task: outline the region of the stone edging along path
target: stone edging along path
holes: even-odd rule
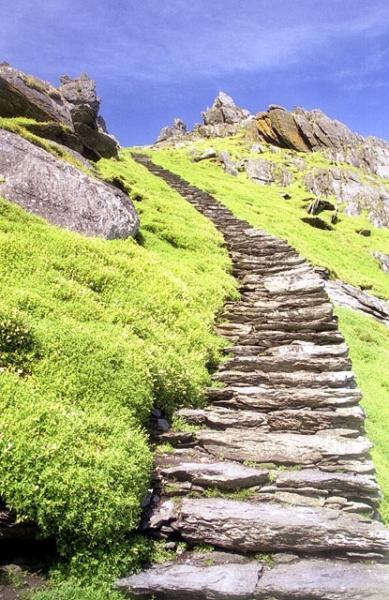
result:
[[[389,531],[380,523],[377,511],[380,495],[369,453],[371,445],[364,435],[364,415],[345,343],[319,275],[288,243],[254,228],[234,216],[212,196],[188,184],[182,178],[154,164],[146,155],[133,156],[152,173],[162,178],[214,224],[223,235],[241,291],[241,300],[225,304],[223,324],[217,330],[233,344],[213,379],[220,384],[208,390],[209,407],[202,409],[180,409],[176,414],[189,423],[201,426],[192,433],[167,432],[160,437],[174,446],[174,452],[158,455],[155,473],[155,496],[145,516],[144,528],[151,536],[173,542],[184,541],[191,547],[207,544],[215,549],[211,552],[188,551],[173,561],[118,581],[116,587],[134,597],[173,600],[339,600],[389,600]]]

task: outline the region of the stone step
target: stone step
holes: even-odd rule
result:
[[[147,600],[151,597],[157,600],[253,600],[258,581],[263,570],[263,564],[238,555],[218,552],[210,553],[196,553],[186,554],[177,561],[155,566],[148,570],[132,576],[118,580],[115,585],[116,589],[133,598],[139,598]]]
[[[169,465],[169,461],[167,461],[167,466],[161,465],[158,469],[159,473],[165,478],[180,481],[190,482],[195,485],[203,487],[214,487],[223,490],[233,490],[249,488],[269,482],[269,471],[265,469],[257,469],[239,464],[226,461],[222,462],[201,463],[197,462],[182,462],[175,465]]]
[[[258,369],[254,369],[250,372],[239,370],[231,370],[219,371],[213,375],[213,379],[226,385],[239,385],[243,386],[254,385],[261,385],[312,388],[312,389],[324,387],[339,388],[355,387],[355,381],[353,371],[336,371],[320,373],[298,370],[291,372],[274,371],[270,372],[261,371]]]
[[[306,433],[316,433],[321,430],[332,428],[344,428],[353,429],[357,432],[363,428],[364,418],[364,412],[359,406],[342,408],[327,411],[306,409],[284,410],[275,410],[271,412],[264,412],[234,409],[216,406],[203,409],[180,409],[176,414],[188,423],[205,426],[216,429],[225,429],[229,427],[241,429],[254,427],[262,431],[284,431]]]
[[[349,406],[357,405],[362,396],[360,390],[356,389],[329,388],[323,387],[314,389],[310,388],[300,388],[274,387],[262,385],[260,386],[231,386],[223,388],[208,388],[207,397],[213,404],[240,409],[273,410],[305,408],[319,408]]]
[[[300,358],[296,352],[295,357],[285,355],[285,359],[281,356],[267,356],[263,354],[259,356],[238,356],[227,360],[219,367],[219,372],[223,372],[229,370],[236,370],[248,372],[263,371],[268,373],[281,371],[285,372],[304,371],[314,372],[333,371],[345,371],[351,369],[351,362],[348,358],[340,357],[327,358],[323,357],[307,357],[302,354]]]
[[[154,566],[146,571],[117,581],[114,587],[133,598],[166,600],[388,600],[389,580],[389,565],[324,559],[300,559],[295,555],[274,554],[271,568],[261,561],[221,552],[201,553],[186,553],[177,561]]]
[[[178,533],[183,540],[191,544],[211,544],[218,548],[240,552],[294,552],[318,555],[322,553],[343,555],[349,552],[361,554],[375,553],[385,558],[389,556],[389,532],[381,523],[353,515],[348,515],[332,509],[294,506],[287,507],[273,503],[254,504],[222,498],[179,499],[162,501],[150,517],[149,528],[158,530],[165,525]]]
[[[241,429],[231,428],[224,430],[213,430],[209,429],[197,431],[195,435],[199,445],[219,460],[229,460],[243,462],[248,461],[263,464],[309,466],[330,464],[337,465],[341,460],[356,459],[362,461],[367,457],[372,445],[366,438],[360,437],[351,439],[340,435],[319,433],[314,435],[307,434],[276,432],[266,433],[255,428],[248,428],[243,437]]]
[[[314,330],[299,331],[297,335],[293,332],[283,331],[258,331],[252,332],[247,324],[243,324],[239,329],[229,333],[228,329],[219,327],[218,330],[222,331],[226,331],[225,337],[229,335],[242,345],[269,347],[275,345],[280,345],[289,344],[298,341],[315,343],[317,345],[326,345],[331,344],[344,343],[344,337],[340,332],[335,330],[327,331],[312,331]],[[240,328],[243,330],[240,334],[239,330]]]

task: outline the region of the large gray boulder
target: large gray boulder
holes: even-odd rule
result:
[[[131,237],[137,233],[139,222],[137,214],[129,198],[118,189],[96,178],[86,175],[66,162],[57,159],[47,152],[17,135],[0,129],[0,196],[23,207],[28,211],[44,218],[52,224],[89,236],[96,236],[110,239]]]

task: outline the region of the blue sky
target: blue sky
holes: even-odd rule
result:
[[[292,107],[319,108],[363,134],[370,134],[389,139],[389,0],[44,0],[0,0],[1,17],[0,58],[25,71],[57,84],[60,74],[76,75],[84,71],[97,80],[99,94],[102,98],[102,114],[123,145],[148,143],[154,140],[162,126],[178,115],[191,126],[200,120],[200,111],[209,106],[219,89],[230,93],[237,103],[257,113],[271,103]]]

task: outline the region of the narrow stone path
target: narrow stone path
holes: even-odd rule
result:
[[[226,359],[214,375],[215,386],[208,390],[209,407],[202,409],[182,409],[176,412],[183,421],[200,426],[192,432],[166,432],[160,439],[171,444],[175,450],[158,456],[155,475],[155,495],[146,516],[145,529],[152,536],[165,539],[172,546],[182,540],[192,549],[173,562],[157,566],[118,582],[118,588],[136,597],[172,600],[335,600],[389,600],[389,532],[378,519],[379,491],[369,453],[371,445],[364,435],[364,415],[345,343],[319,275],[290,245],[240,220],[210,195],[192,186],[178,176],[154,164],[147,156],[133,155],[136,160],[165,181],[215,224],[224,237],[233,265],[233,272],[240,282],[241,300],[227,303],[218,331],[233,344],[226,352]]]

